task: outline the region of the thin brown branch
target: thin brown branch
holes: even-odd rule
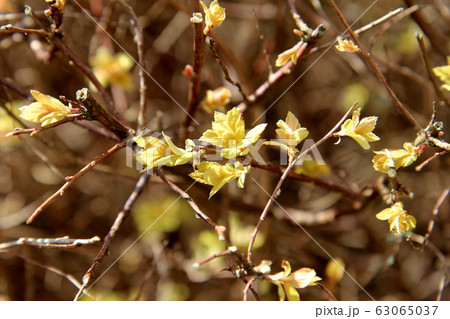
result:
[[[317,142],[302,152],[296,155],[286,169],[280,178],[265,207],[252,234],[250,240],[247,253],[247,259],[250,264],[252,260],[252,252],[254,243],[256,239],[258,233],[261,227],[262,223],[266,217],[272,205],[276,198],[280,195],[281,191],[281,187],[283,183],[287,177],[290,171],[300,159],[307,155],[310,151],[317,147],[325,141],[332,136],[332,134],[336,131],[349,115],[356,105],[356,102],[345,114],[335,126],[323,137]]]
[[[16,27],[15,28],[12,24],[8,24],[0,27],[0,31],[7,32],[15,33],[32,34],[36,34],[42,36],[46,36],[46,32],[44,30],[38,29],[27,29]]]
[[[439,261],[440,267],[442,271],[442,277],[440,281],[438,291],[436,297],[436,301],[441,301],[443,291],[448,282],[447,283],[448,275],[448,268],[447,259],[443,252],[439,250],[433,242],[428,241],[426,247],[432,251],[435,255]],[[416,242],[420,244],[424,242],[424,237],[417,234],[413,234],[408,240],[411,246],[415,248],[414,244],[412,242]]]
[[[187,115],[182,127],[181,138],[184,139],[189,137],[189,128],[192,122],[195,117],[197,108],[200,102],[200,91],[201,77],[203,62],[204,48],[205,36],[203,32],[204,26],[203,22],[201,23],[193,23],[194,39],[193,53],[194,55],[194,63],[192,71],[186,74],[190,83],[188,97]],[[200,12],[201,10],[200,4],[198,0],[193,0],[193,8],[194,12]]]
[[[133,26],[135,35],[135,41],[137,46],[137,50],[139,66],[139,90],[140,94],[139,101],[138,129],[142,129],[145,125],[146,121],[145,115],[146,111],[146,93],[147,87],[145,81],[145,75],[144,70],[146,69],[146,65],[144,55],[144,51],[143,44],[144,40],[143,35],[142,28],[139,26],[138,19],[134,10],[125,0],[117,0],[128,12],[131,18],[131,25]]]
[[[256,277],[252,277],[251,279],[247,281],[243,290],[243,301],[247,301],[248,294],[248,290],[252,287],[252,283],[256,280]]]
[[[242,96],[245,103],[248,103],[249,101],[248,97],[244,91],[240,83],[232,79],[230,75],[227,67],[223,61],[220,57],[216,48],[215,42],[214,38],[210,35],[209,42],[210,40],[210,44],[209,46],[210,50],[213,54],[216,60],[219,64],[224,74],[226,80],[233,85],[236,86]]]
[[[60,36],[54,36],[53,34],[54,30],[49,29],[48,25],[43,23],[35,13],[34,11],[30,9],[30,13],[33,17],[38,26],[45,32],[42,36],[50,42],[72,62],[82,73],[86,75],[102,96],[107,104],[108,108],[115,116],[120,117],[116,109],[112,99],[105,89],[98,80],[90,68],[83,62],[77,56],[65,43]]]
[[[428,38],[435,49],[445,58],[450,54],[449,47],[449,42],[448,38],[430,24],[423,15],[421,11],[416,11],[411,15],[414,20]],[[414,4],[413,0],[404,0],[405,4],[409,7],[413,6]]]
[[[187,193],[181,189],[171,181],[158,169],[154,168],[153,170],[160,179],[166,184],[181,197],[186,200],[189,205],[193,208],[195,212],[197,217],[200,218],[208,224],[212,228],[216,231],[220,240],[224,240],[224,233],[226,230],[224,226],[218,225],[213,221],[204,213]]]
[[[237,107],[241,110],[241,112],[245,111],[248,106],[255,103],[264,97],[265,94],[276,84],[288,74],[290,74],[291,68],[295,66],[295,65],[291,60],[281,67],[274,73],[270,74],[267,81],[266,81],[256,89],[254,93],[248,96],[248,103],[244,101],[240,103]],[[304,42],[300,46],[297,54],[297,63],[301,58],[306,52],[306,48],[308,47],[308,44]]]
[[[210,256],[192,265],[195,267],[198,267],[210,261],[220,257],[230,256],[234,257],[235,262],[239,265],[239,268],[243,270],[244,274],[239,273],[231,270],[231,268],[229,269],[233,274],[237,278],[243,281],[246,285],[244,291],[244,298],[248,297],[247,296],[248,290],[250,290],[254,296],[256,300],[260,301],[260,298],[258,294],[251,285],[255,277],[253,277],[249,282],[243,275],[248,275],[247,271],[251,271],[253,274],[253,269],[247,261],[241,252],[234,246],[230,246],[226,251]]]
[[[244,101],[240,103],[237,107],[241,112],[245,111],[248,106],[257,102],[262,99],[269,90],[279,82],[287,75],[290,74],[291,70],[295,65],[291,60],[281,67],[274,73],[270,74],[267,80],[256,89],[254,93],[250,94],[247,98],[248,102]],[[314,46],[317,40],[321,35],[322,30],[324,26],[318,26],[312,33],[308,42],[302,42],[297,52],[297,64],[304,57],[309,54],[309,53]]]
[[[438,82],[432,70],[432,68],[427,52],[426,46],[423,37],[420,33],[417,33],[416,37],[419,43],[420,48],[426,68],[428,76],[431,81],[435,91],[440,101],[440,103],[443,103],[450,107],[450,102],[447,98],[441,86]]]
[[[435,224],[437,215],[439,214],[439,209],[447,197],[450,191],[450,188],[446,188],[441,194],[437,200],[433,208],[432,213],[432,217],[429,222],[426,234],[423,236],[422,241],[419,246],[414,246],[412,242],[411,240],[410,242],[411,246],[415,249],[422,250],[428,243],[430,237],[433,231]]]
[[[193,267],[197,267],[196,268],[217,258],[227,256],[232,254],[233,253],[229,250],[227,250],[225,251],[220,253],[214,254],[197,262],[193,264]]]
[[[252,293],[257,301],[261,301],[261,300],[258,293],[256,291],[250,283],[249,288],[249,289]],[[247,287],[248,282],[246,278],[240,278],[246,285]]]
[[[34,100],[30,93],[27,91],[18,86],[8,78],[2,77],[0,77],[0,83],[4,86],[8,88],[22,97],[31,101],[32,100]]]
[[[290,171],[287,176],[289,178],[295,180],[307,182],[312,183],[315,185],[331,191],[340,193],[347,197],[358,200],[362,198],[362,194],[359,192],[355,192],[355,191],[333,183],[325,181],[321,179],[302,174],[298,174],[294,172]],[[269,164],[263,165],[259,164],[255,161],[251,161],[250,165],[255,167],[261,169],[269,171],[280,174],[283,174],[284,168],[280,166],[277,166]]]
[[[91,245],[96,243],[101,240],[97,235],[89,239],[71,239],[67,236],[58,238],[39,238],[23,237],[11,242],[1,243],[0,246],[0,251],[19,246],[30,246],[38,248],[63,249],[71,249],[86,245]]]
[[[81,119],[78,114],[74,114],[74,116],[72,117],[66,118],[64,119],[51,124],[35,128],[27,128],[23,129],[19,128],[15,128],[14,131],[9,132],[4,136],[14,136],[24,134],[29,134],[30,136],[34,136],[42,132],[66,123],[73,122]]]
[[[357,35],[362,34],[381,24],[382,23],[386,22],[377,32],[371,39],[368,46],[369,50],[377,38],[397,22],[406,17],[419,8],[415,6],[403,11],[403,8],[399,8],[390,12],[383,16],[353,31]],[[316,47],[312,49],[310,53],[314,53],[322,50],[327,49],[337,41],[335,40],[329,42]],[[341,36],[344,38],[349,37],[348,32],[346,32]]]
[[[91,266],[85,274],[82,280],[83,284],[76,295],[73,301],[77,301],[85,291],[87,287],[90,283],[93,277],[104,258],[108,255],[111,242],[114,238],[127,217],[128,217],[130,212],[136,201],[143,191],[149,179],[149,175],[147,173],[143,173],[139,179],[132,193],[131,193],[124,206],[117,216],[114,222],[104,240],[102,247],[95,258]]]
[[[396,9],[399,10],[397,15],[393,16],[393,18],[379,28],[379,29],[370,39],[367,47],[368,47],[367,51],[370,51],[374,44],[376,40],[393,26],[398,22],[407,17],[419,9],[419,8],[420,7],[417,5],[410,7],[405,10],[404,11],[403,8]],[[357,32],[362,28],[355,30],[355,34],[359,34],[362,32]]]
[[[383,23],[397,15],[403,12],[405,10],[402,8],[398,8],[395,10],[391,11],[385,15],[381,17],[354,31],[356,35],[357,34],[360,34],[365,32],[382,23]]]
[[[152,265],[152,267],[146,271],[146,272],[139,286],[138,291],[134,299],[134,301],[138,301],[140,300],[144,290],[144,288],[147,283],[151,278],[153,274],[155,269],[155,265]],[[87,291],[84,292],[87,293]]]
[[[273,74],[273,68],[268,51],[268,45],[263,32],[258,22],[257,16],[255,10],[253,10],[253,14],[255,19],[256,24],[256,28],[259,34],[259,38],[262,44],[262,52],[266,60],[269,75]]]
[[[87,130],[95,133],[109,139],[113,140],[117,142],[120,142],[120,138],[118,137],[113,133],[101,127],[98,127],[90,124],[83,121],[75,121],[74,124],[83,128]]]
[[[53,266],[49,266],[41,263],[37,261],[24,256],[20,254],[16,253],[17,256],[21,258],[27,262],[35,265],[49,271],[59,275],[66,279],[79,289],[80,289],[82,285],[81,284],[74,276],[63,271]],[[86,292],[86,295],[93,300],[95,300],[95,299],[90,293]]]
[[[450,150],[443,150],[445,151],[437,152],[432,156],[417,166],[415,168],[416,171],[420,171],[434,159],[438,157],[446,154],[450,152]]]
[[[324,292],[327,296],[330,301],[338,301],[337,299],[331,291],[322,284],[318,282],[316,282],[315,285],[324,291]]]
[[[122,140],[128,138],[130,134],[130,128],[125,126],[115,117],[106,110],[95,100],[90,92],[86,87],[82,89],[77,91],[76,96],[77,100],[85,107],[86,111],[87,112],[83,112],[83,116],[88,120],[95,120],[99,122],[116,135]]]
[[[408,109],[398,98],[395,93],[387,82],[387,81],[383,74],[370,54],[365,50],[354,31],[353,31],[340,10],[335,4],[334,0],[327,0],[328,2],[339,19],[344,26],[349,35],[356,45],[359,47],[361,56],[364,60],[369,66],[375,74],[380,82],[384,85],[394,104],[401,113],[415,128],[420,129],[423,127],[417,122]]]
[[[38,207],[28,219],[26,223],[29,224],[38,216],[43,209],[44,209],[59,196],[62,196],[67,189],[78,179],[84,175],[99,163],[105,159],[109,157],[115,153],[119,150],[126,146],[126,141],[124,141],[118,144],[117,144],[110,149],[106,152],[100,155],[80,170],[75,175],[66,177],[66,183],[57,191],[52,195]]]
[[[300,174],[290,171],[287,177],[291,179],[311,183],[323,188],[329,190],[336,192],[341,193],[345,196],[353,199],[360,200],[363,196],[361,192],[358,192],[330,182],[325,181],[319,178],[308,176],[309,175]],[[250,157],[240,156],[236,158],[239,162],[247,163],[244,165],[249,165],[256,168],[268,171],[279,174],[284,174],[285,167],[280,166],[269,163],[264,162],[264,164],[259,163],[258,161]],[[217,156],[218,150],[213,148],[201,147],[201,153],[203,153],[201,159],[208,159],[208,155]]]
[[[307,25],[301,17],[297,10],[295,6],[294,0],[288,0],[288,2],[291,12],[293,18],[296,24],[300,31],[305,32],[310,34],[313,30]]]

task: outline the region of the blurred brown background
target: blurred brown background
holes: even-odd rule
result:
[[[332,291],[339,300],[371,300],[359,284],[376,300],[434,300],[447,270],[450,230],[449,200],[441,206],[429,245],[419,252],[389,233],[387,223],[376,219],[375,214],[387,207],[379,196],[362,209],[348,212],[352,201],[341,194],[302,182],[287,180],[277,201],[304,225],[302,230],[275,204],[264,224],[255,248],[254,260],[271,259],[273,272],[277,272],[282,259],[289,260],[293,268],[312,267],[328,286],[324,270],[331,256],[343,258],[348,272],[356,282],[346,274]],[[0,127],[0,243],[23,237],[56,237],[87,238],[106,235],[137,181],[140,172],[126,166],[126,151],[122,150],[76,182],[64,195],[52,204],[30,225],[23,223],[35,208],[64,183],[64,176],[72,175],[91,160],[111,147],[113,142],[72,124],[64,125],[33,137],[3,137],[17,125],[1,110]],[[112,243],[109,254],[97,274],[104,274],[89,291],[99,300],[134,300],[139,293],[140,300],[241,300],[244,284],[222,269],[231,266],[227,258],[219,259],[195,269],[191,264],[226,249],[215,233],[196,217],[191,208],[155,176],[150,182]],[[327,46],[303,60],[259,102],[245,110],[246,129],[270,107],[257,123],[268,123],[263,138],[274,138],[275,121],[285,118],[288,109],[294,113],[316,142],[329,131],[356,100],[363,106],[362,116],[379,116],[375,132],[382,140],[372,144],[372,150],[401,147],[405,141],[413,141],[417,132],[394,107],[385,89],[356,54],[337,52],[331,44],[344,29],[325,1],[297,0],[297,9],[310,28],[323,23],[328,31],[318,44]],[[189,83],[182,74],[185,65],[193,63],[193,31],[189,19],[192,12],[192,1],[174,0],[130,1],[143,28],[146,70],[158,83],[146,76],[149,128],[162,130],[175,138],[185,115],[173,99],[186,108]],[[273,66],[277,56],[297,43],[298,37],[291,31],[296,27],[286,1],[219,1],[228,14],[224,24],[213,31],[221,57],[228,67],[232,78],[239,81],[246,92],[252,93],[267,79],[269,72],[264,47]],[[394,18],[360,35],[360,39],[373,56],[393,89],[423,126],[428,123],[436,96],[428,77],[416,37],[420,29],[409,14],[400,19]],[[64,251],[19,247],[0,253],[0,300],[72,300],[78,290],[64,278],[24,260],[19,255],[58,268],[80,280],[101,247],[97,245]],[[75,100],[75,91],[87,86],[87,79],[58,52],[48,58],[48,44],[35,35],[1,33],[0,38],[0,76],[9,79],[25,91],[35,89],[55,97],[62,95]],[[115,41],[137,59],[136,47],[128,14],[114,0],[76,0],[67,2],[64,19],[65,42],[86,63],[100,44],[118,52],[122,51]],[[232,242],[245,253],[250,235],[268,198],[253,179],[271,193],[280,175],[255,169],[247,177],[245,189],[240,191],[232,181],[208,201],[209,186],[196,184],[187,192],[211,218],[221,224],[228,223]],[[383,176],[372,169],[373,152],[362,150],[352,139],[344,139],[337,147],[334,137],[319,147],[320,153],[330,168],[330,174],[321,178],[349,188],[373,185]],[[414,165],[399,171],[399,178],[416,196],[405,201],[405,207],[418,219],[416,233],[425,235],[435,201],[450,182],[448,155],[433,161],[420,172],[415,172]],[[400,7],[405,7],[403,0],[379,1],[365,13],[372,0],[343,1],[337,4],[355,30]],[[1,0],[1,24],[12,24],[26,28],[37,28],[32,18],[20,14],[26,4],[41,15],[46,6],[44,1]],[[447,40],[442,45],[449,50],[450,3],[445,0],[421,1],[421,15]],[[206,45],[200,97],[208,90],[225,85],[233,92],[231,107],[243,101],[239,92],[225,81],[222,71]],[[109,89],[120,113],[135,128],[139,104],[138,71],[136,66],[132,72],[135,88],[127,93],[117,86]],[[190,187],[193,181],[187,175],[193,168],[186,166],[163,170],[182,189]],[[212,115],[199,109],[195,119],[200,123],[190,136],[197,139],[211,125]],[[17,106],[29,104],[11,90],[1,87],[0,96],[17,113]],[[254,286],[263,300],[277,300],[276,287],[266,282]],[[445,56],[426,40],[431,66],[446,65]],[[300,291],[302,300],[325,300],[326,296],[317,288],[311,287]],[[444,132],[449,123],[449,108],[438,107],[437,118],[444,123]],[[276,162],[278,156],[273,148],[262,147],[263,158]],[[92,15],[115,40],[110,39],[81,9],[80,5]],[[418,159],[417,165],[436,152],[430,148]],[[317,215],[331,209],[331,218],[321,222]],[[449,290],[445,287],[441,300],[450,300]],[[312,216],[313,224],[305,222],[305,216]],[[262,42],[257,24],[265,37]]]

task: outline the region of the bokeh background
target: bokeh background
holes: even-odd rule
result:
[[[282,259],[289,260],[293,268],[312,267],[338,300],[406,300],[450,300],[448,287],[438,293],[446,278],[450,238],[450,215],[448,198],[442,205],[428,246],[420,252],[388,232],[388,223],[375,219],[375,214],[388,206],[376,193],[359,209],[350,197],[307,183],[287,179],[278,202],[295,218],[295,222],[275,204],[264,223],[255,246],[254,261],[272,260],[272,272],[279,272]],[[98,165],[52,204],[30,226],[24,223],[33,210],[64,183],[64,176],[72,175],[95,157],[113,146],[114,142],[72,124],[63,125],[35,136],[5,137],[18,124],[1,108],[0,115],[0,242],[12,241],[22,237],[48,238],[66,236],[77,238],[105,237],[141,174],[135,168],[126,166],[126,149]],[[225,269],[233,265],[229,259],[221,257],[196,269],[192,264],[226,249],[216,233],[195,216],[191,208],[155,176],[150,181],[112,243],[110,253],[99,269],[100,278],[89,291],[99,300],[240,300],[244,284]],[[329,131],[356,100],[363,107],[362,116],[379,116],[375,132],[382,140],[372,144],[372,149],[401,148],[404,142],[414,140],[417,132],[394,107],[385,89],[357,55],[337,52],[332,43],[344,29],[325,1],[296,0],[297,10],[311,28],[323,23],[328,32],[317,43],[322,49],[304,59],[259,102],[243,112],[247,128],[268,122],[263,138],[275,138],[276,121],[292,111],[316,141]],[[172,99],[187,107],[189,83],[182,73],[186,65],[193,63],[192,1],[176,0],[129,1],[143,29],[146,69],[155,81],[147,77],[148,128],[165,132],[176,139],[186,115]],[[219,1],[226,10],[227,18],[223,25],[213,31],[222,60],[228,66],[231,77],[241,83],[245,92],[252,93],[267,79],[278,54],[298,43],[298,37],[291,31],[296,27],[286,1],[231,1]],[[436,96],[426,70],[416,37],[421,30],[411,15],[392,19],[361,34],[360,38],[384,73],[390,85],[422,125],[428,123]],[[78,290],[66,279],[28,261],[30,260],[59,269],[81,280],[101,246],[96,245],[63,251],[20,247],[0,252],[0,300],[72,300]],[[0,75],[26,92],[33,89],[56,97],[62,95],[74,100],[76,91],[88,85],[86,77],[59,52],[50,53],[51,45],[36,35],[0,33]],[[67,2],[64,18],[64,41],[86,64],[100,45],[119,53],[124,49],[138,59],[129,15],[115,0],[78,0]],[[214,221],[228,226],[233,244],[245,252],[253,229],[268,198],[253,179],[271,193],[280,175],[255,168],[248,176],[244,190],[238,189],[233,181],[208,200],[209,186],[196,184],[187,192]],[[357,191],[373,187],[383,176],[372,168],[373,151],[365,151],[351,139],[343,139],[338,146],[333,138],[320,146],[319,151],[329,168],[317,177]],[[400,170],[399,178],[415,195],[413,199],[405,199],[405,206],[418,220],[415,233],[425,235],[435,201],[450,182],[449,156],[441,156],[418,173],[411,167]],[[444,39],[440,51],[425,38],[431,66],[445,65],[449,52],[450,8],[447,0],[419,1],[421,15]],[[402,1],[342,0],[338,5],[350,23],[359,28],[406,4]],[[42,18],[46,5],[44,1],[0,0],[0,24],[11,24],[25,28],[38,28],[32,18],[23,14],[24,5],[30,5]],[[138,67],[131,70],[134,87],[127,91],[116,85],[108,88],[119,113],[135,128],[139,106]],[[206,44],[200,97],[209,89],[226,86],[233,92],[230,107],[243,101],[238,91],[224,80],[223,74]],[[30,103],[12,90],[0,85],[0,102],[17,115],[19,106]],[[332,284],[324,271],[331,257],[341,257],[348,273],[338,283]],[[193,167],[186,166],[164,169],[168,177],[184,190],[194,182],[188,175]],[[211,125],[212,115],[199,108],[191,137],[196,139]],[[278,300],[276,287],[265,282],[254,284],[262,300]],[[318,288],[310,287],[300,291],[302,300],[326,300],[327,296]],[[444,122],[444,132],[449,124],[449,107],[438,105],[437,120]],[[265,147],[260,150],[263,157],[275,163],[279,155],[274,149]],[[429,148],[418,160],[417,165],[435,153],[436,149]],[[85,10],[100,24],[102,29],[86,14]]]

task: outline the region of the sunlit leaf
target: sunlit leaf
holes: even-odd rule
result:
[[[21,110],[20,117],[28,121],[36,123],[41,123],[42,127],[62,120],[72,115],[73,114],[71,108],[67,107],[60,101],[48,95],[43,94],[35,90],[31,90],[30,92],[37,101],[28,105],[23,106],[19,108],[20,112]]]

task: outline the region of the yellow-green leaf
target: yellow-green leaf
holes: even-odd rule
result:
[[[205,21],[206,27],[204,31],[204,34],[208,34],[209,32],[212,28],[220,26],[224,21],[226,17],[225,9],[219,5],[218,0],[215,0],[211,2],[209,7],[207,7],[203,1],[199,1],[202,6],[204,11],[205,17]]]
[[[244,167],[238,162],[233,166],[228,163],[224,165],[214,162],[203,162],[198,165],[196,170],[188,175],[192,178],[198,182],[213,186],[211,191],[209,197],[210,198],[227,183],[231,181],[236,178],[239,178],[239,185],[242,189],[245,179],[244,175],[248,173],[250,167]]]
[[[19,108],[20,112],[21,110],[20,117],[28,121],[36,123],[41,123],[42,127],[62,120],[72,115],[72,111],[70,107],[65,106],[62,102],[48,95],[43,94],[35,90],[31,90],[30,92],[37,101],[28,105],[23,106]]]
[[[370,148],[369,142],[379,141],[379,137],[372,132],[375,128],[377,120],[377,117],[373,116],[364,118],[360,121],[360,109],[358,108],[353,112],[352,119],[347,119],[343,124],[340,131],[334,135],[341,137],[346,136],[353,138],[362,148],[366,150]]]
[[[432,69],[434,73],[444,84],[441,86],[445,89],[449,91],[450,91],[450,63],[449,65],[436,67]],[[449,60],[450,62],[450,58],[449,56]]]

